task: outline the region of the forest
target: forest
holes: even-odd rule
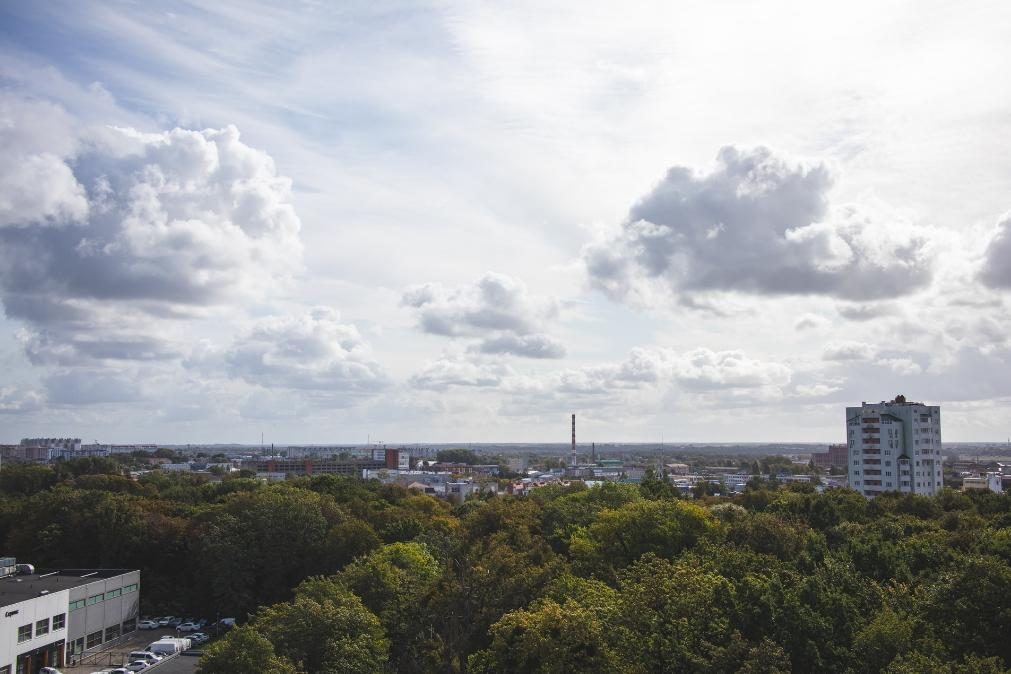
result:
[[[649,475],[640,483],[540,488],[527,497],[494,497],[455,505],[394,486],[331,476],[308,477],[268,484],[245,476],[216,480],[155,471],[131,480],[116,462],[91,458],[57,466],[11,465],[0,470],[0,529],[5,553],[41,568],[141,568],[143,614],[236,616],[241,624],[203,651],[200,674],[430,672],[489,674],[506,672],[632,674],[666,672],[768,673],[805,672],[992,674],[1011,670],[1011,497],[946,490],[936,498],[887,494],[870,501],[851,491],[753,483],[738,497],[681,499],[664,480]]]

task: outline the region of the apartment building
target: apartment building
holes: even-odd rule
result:
[[[846,419],[849,485],[864,496],[873,497],[885,491],[897,491],[931,496],[942,490],[941,422],[940,407],[908,401],[901,395],[892,400],[846,408]]]

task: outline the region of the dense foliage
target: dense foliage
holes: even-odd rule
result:
[[[1011,496],[947,491],[935,499],[887,494],[870,502],[846,489],[817,494],[809,487],[753,487],[734,499],[681,500],[661,480],[647,479],[640,485],[545,487],[524,498],[500,497],[457,505],[382,484],[321,475],[268,485],[246,477],[210,482],[184,474],[151,473],[135,480],[118,474],[114,462],[93,461],[59,466],[8,466],[0,474],[0,529],[6,552],[41,567],[141,567],[143,612],[238,617],[243,626],[208,648],[199,668],[202,674],[356,672],[583,672],[642,674],[653,672],[794,672],[991,673],[1011,671]]]

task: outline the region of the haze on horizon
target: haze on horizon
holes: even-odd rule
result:
[[[566,441],[568,413],[578,413],[580,440],[699,442],[840,442],[845,406],[904,395],[943,408],[944,441],[1002,441],[1011,433],[1011,214],[1011,43],[1005,38],[1011,7],[1002,3],[864,2],[846,4],[642,2],[618,10],[610,3],[477,3],[60,2],[0,4],[0,348],[0,442],[31,436],[74,436],[103,442],[258,443],[261,432],[279,443],[444,442]]]

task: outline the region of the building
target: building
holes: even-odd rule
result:
[[[983,475],[968,476],[963,478],[962,491],[980,490],[988,490],[997,493],[1003,493],[1002,475],[998,472],[988,472]]]
[[[936,494],[942,489],[941,422],[940,407],[907,401],[901,394],[891,401],[869,404],[865,402],[859,407],[846,407],[846,418],[849,486],[868,497],[890,491],[926,495]]]
[[[110,648],[136,631],[139,612],[140,574],[138,570],[110,569],[72,569],[26,574],[13,574],[13,558],[4,558],[0,564],[0,607],[3,613],[0,629],[0,674],[32,674],[44,666],[61,667],[78,660],[84,655]]]
[[[827,452],[812,452],[811,459],[815,467],[827,470],[831,468],[846,468],[848,464],[848,459],[849,449],[847,444],[834,444],[829,446]]]
[[[257,458],[241,462],[242,468],[253,470],[261,477],[280,477],[281,480],[290,475],[299,476],[308,475],[331,474],[362,478],[365,470],[376,470],[386,468],[385,453],[382,459],[343,459],[339,457],[311,457],[301,458],[271,457]]]

